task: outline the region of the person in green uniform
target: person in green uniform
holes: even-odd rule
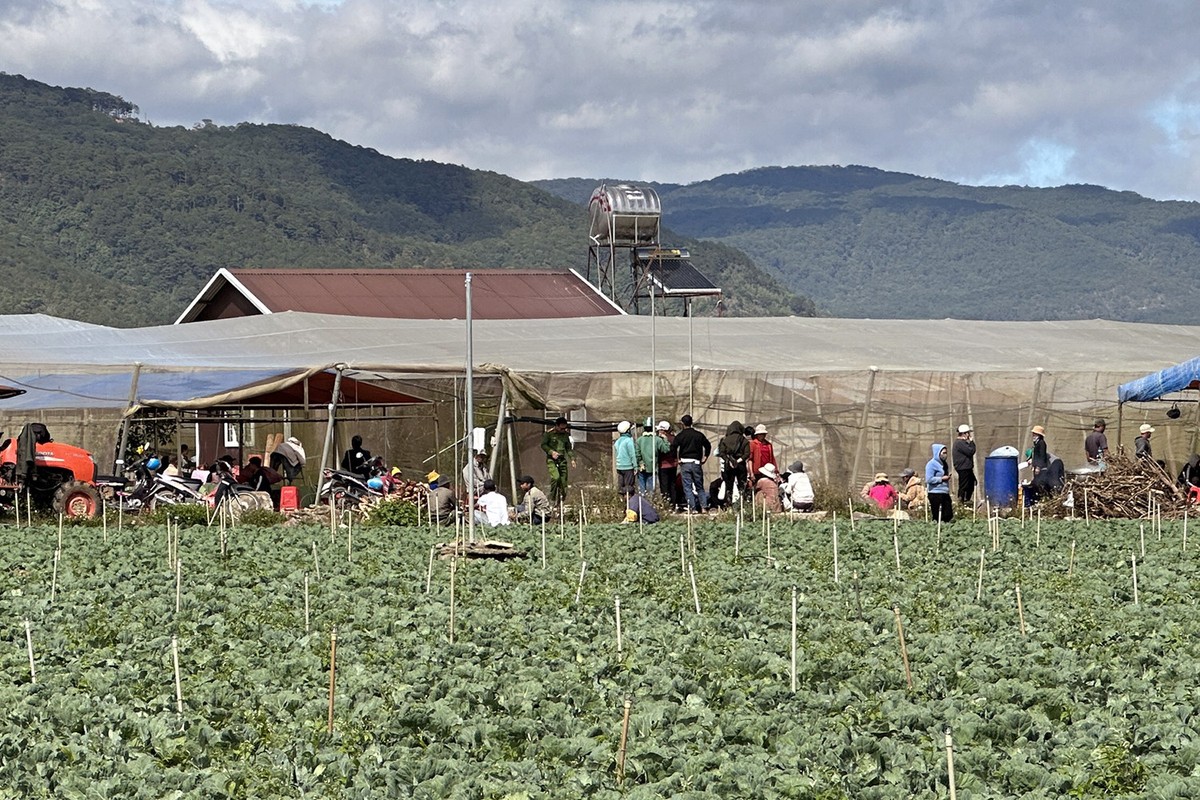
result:
[[[543,434],[541,448],[546,454],[549,479],[548,487],[551,506],[556,507],[565,502],[568,483],[568,468],[575,466],[572,458],[573,446],[569,432],[567,419],[561,416],[556,418],[554,426]]]

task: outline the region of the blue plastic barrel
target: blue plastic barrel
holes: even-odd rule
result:
[[[1014,505],[1018,495],[1018,457],[1014,448],[1006,447],[997,450],[985,458],[984,487],[984,495],[992,505],[1001,507]]]

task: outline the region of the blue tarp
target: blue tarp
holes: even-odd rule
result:
[[[5,376],[5,382],[26,390],[26,394],[3,401],[3,412],[57,409],[127,409],[133,372],[115,372],[104,374],[47,374],[20,376]],[[142,371],[138,379],[137,397],[146,400],[184,402],[221,394],[292,374],[298,370],[215,370],[160,372]]]
[[[1183,390],[1200,388],[1200,357],[1198,357],[1145,376],[1120,386],[1118,390],[1118,401],[1122,403],[1154,400],[1165,395]]]

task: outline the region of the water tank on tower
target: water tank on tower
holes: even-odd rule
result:
[[[589,202],[590,225],[589,237],[595,244],[613,247],[628,247],[657,244],[659,240],[661,205],[657,192],[652,188],[623,184],[609,185],[605,184],[594,190]]]

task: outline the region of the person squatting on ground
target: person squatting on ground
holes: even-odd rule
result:
[[[670,453],[678,457],[686,506],[688,510],[694,513],[701,513],[706,510],[707,498],[703,474],[703,465],[708,459],[712,452],[711,444],[705,436],[693,427],[693,418],[686,414],[681,417],[682,430],[676,435]]]
[[[473,493],[476,498],[482,495],[484,483],[493,479],[487,462],[486,453],[482,450],[475,453],[463,470],[464,488],[473,486]]]
[[[636,473],[638,461],[637,449],[632,436],[632,424],[628,421],[621,421],[617,426],[618,435],[613,444],[614,458],[614,463],[617,474],[618,491],[624,499],[636,492]]]
[[[638,465],[637,470],[637,481],[639,494],[650,496],[654,488],[656,474],[659,468],[659,460],[661,455],[667,452],[669,445],[666,438],[654,429],[651,418],[647,418],[643,426],[643,431],[636,441]]]
[[[946,446],[940,444],[932,444],[932,458],[927,462],[925,470],[925,481],[928,501],[930,505],[931,521],[949,523],[953,520],[953,503],[950,492],[950,478],[947,460]]]
[[[762,466],[756,474],[755,487],[755,502],[759,503],[765,511],[773,513],[781,513],[783,509],[780,498],[779,485],[779,477],[774,464],[768,463]]]
[[[887,473],[876,473],[871,482],[863,486],[859,497],[872,503],[883,511],[888,511],[894,508],[898,495],[897,491],[891,484]]]
[[[972,502],[977,482],[974,470],[974,458],[976,451],[976,445],[973,439],[972,430],[969,425],[963,424],[958,427],[956,440],[953,445],[953,465],[958,477],[957,497],[961,503],[968,504]]]
[[[429,508],[433,518],[438,524],[446,523],[454,521],[457,505],[457,498],[452,487],[440,483],[441,477],[436,471],[431,471],[426,477],[430,494],[428,500]]]
[[[808,512],[815,508],[815,495],[810,478],[804,471],[804,466],[802,462],[796,460],[789,468],[789,473],[782,489],[784,506],[793,510]]]
[[[921,478],[915,472],[912,468],[905,468],[901,474],[901,483],[903,487],[899,492],[898,497],[903,504],[902,508],[912,511],[923,509],[927,501],[925,488]]]
[[[516,521],[540,525],[549,519],[551,506],[547,495],[535,485],[533,477],[526,475],[519,480],[519,487],[525,493],[522,502],[516,506],[513,512],[513,517]]]
[[[727,427],[725,436],[719,441],[717,451],[722,483],[718,490],[717,499],[722,506],[735,502],[735,494],[748,485],[748,469],[750,457],[750,442],[744,434],[744,427],[741,422],[736,420]]]
[[[484,492],[476,502],[475,520],[477,524],[486,525],[490,527],[495,527],[510,524],[509,513],[507,499],[496,490],[495,481],[489,480],[484,483]]]
[[[548,486],[548,496],[553,508],[566,502],[568,483],[568,468],[574,466],[573,454],[573,445],[569,432],[567,419],[561,416],[556,419],[553,427],[544,433],[541,442],[541,448],[546,454],[549,479]]]

